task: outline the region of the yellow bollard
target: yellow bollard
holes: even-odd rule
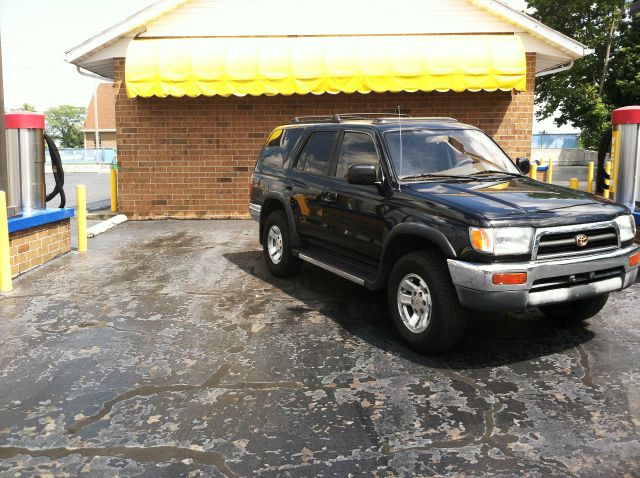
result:
[[[12,280],[10,254],[10,247],[8,227],[7,205],[6,198],[6,194],[4,191],[0,191],[0,292],[10,292],[12,289]]]
[[[589,162],[588,167],[587,189],[588,193],[593,193],[593,189],[594,169],[594,164],[593,162]]]
[[[531,162],[529,174],[530,178],[537,180],[537,165],[535,162]]]
[[[609,199],[610,195],[610,188],[609,190],[610,182],[611,164],[610,162],[606,162],[605,167],[605,174],[606,172],[604,183],[604,190],[603,194],[604,198]]]
[[[111,201],[111,212],[117,212],[117,171],[112,167],[110,174]]]
[[[77,210],[76,208],[77,216],[78,242],[78,252],[83,252],[87,251],[87,241],[86,196],[86,189],[84,185],[78,185],[76,189],[77,197]]]
[[[552,159],[549,159],[547,175],[547,182],[550,184],[552,184],[553,178],[553,164]]]
[[[578,178],[570,178],[569,185],[570,188],[576,190],[580,189],[579,188],[579,182]]]

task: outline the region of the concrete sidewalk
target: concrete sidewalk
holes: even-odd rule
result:
[[[0,297],[0,475],[175,476],[436,476],[453,474],[516,476],[632,476],[640,473],[640,346],[640,284],[613,296],[603,312],[584,326],[562,326],[544,319],[534,310],[525,315],[473,314],[466,337],[454,352],[427,358],[407,350],[388,323],[384,294],[370,292],[309,265],[294,280],[278,280],[267,272],[256,237],[257,224],[246,221],[167,221],[127,223],[90,241],[88,254],[73,253],[16,279],[14,293]]]

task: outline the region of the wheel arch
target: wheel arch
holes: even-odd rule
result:
[[[401,224],[392,229],[384,241],[377,284],[380,288],[386,286],[387,281],[393,267],[398,259],[407,254],[420,250],[429,249],[437,251],[442,254],[445,258],[455,258],[457,255],[454,249],[446,237],[439,231],[434,228],[425,225],[415,224]]]
[[[266,219],[272,212],[279,210],[284,211],[288,221],[290,235],[292,240],[298,238],[297,232],[295,226],[295,222],[292,210],[286,199],[282,193],[274,192],[269,192],[266,197],[262,205],[260,213],[259,232],[260,245],[263,243],[263,230]]]

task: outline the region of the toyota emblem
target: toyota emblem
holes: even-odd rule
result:
[[[580,234],[576,236],[575,239],[577,246],[581,247],[585,247],[588,243],[589,239],[585,234]]]

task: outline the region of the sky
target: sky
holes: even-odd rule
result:
[[[74,66],[65,62],[65,52],[89,38],[149,5],[154,0],[0,0],[0,33],[2,40],[2,51],[5,109],[19,109],[23,103],[33,104],[38,111],[43,111],[52,106],[63,104],[87,107],[94,90],[96,81],[79,74]],[[560,130],[549,120],[535,124],[534,133],[542,130],[552,132]],[[527,6],[525,0],[506,0],[521,10]],[[562,127],[561,132],[572,131],[571,127]]]

